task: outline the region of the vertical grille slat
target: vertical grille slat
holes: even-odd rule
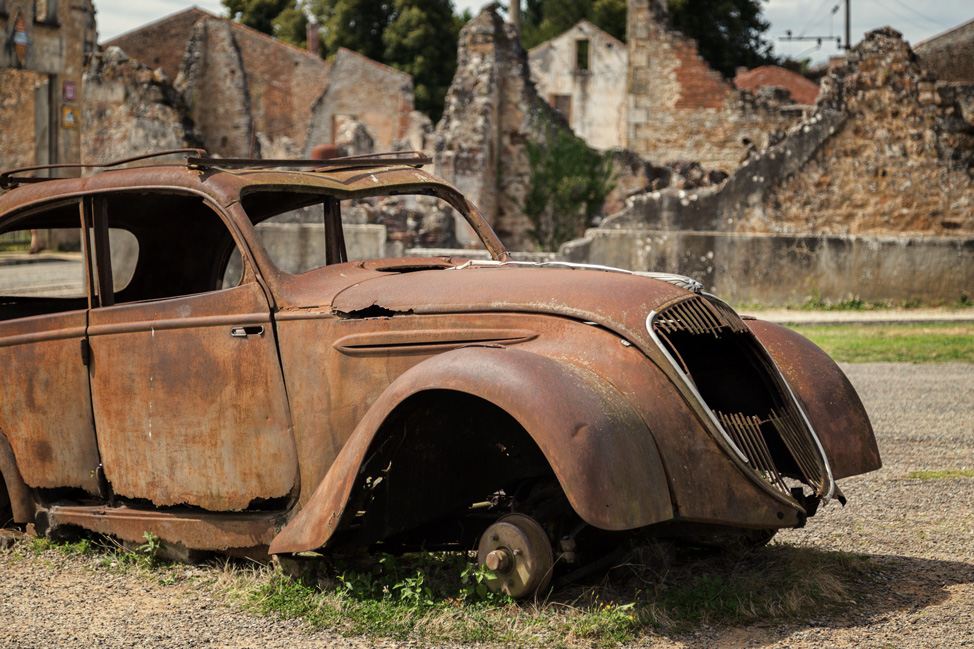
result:
[[[780,384],[772,362],[761,358],[760,345],[751,341],[750,330],[732,308],[719,300],[694,295],[668,305],[654,316],[651,326],[671,355],[671,360],[693,388],[698,388],[692,372],[701,372],[700,377],[704,377],[700,397],[705,402],[711,399],[707,394],[708,377],[711,390],[715,390],[713,377],[719,373],[730,382],[735,381],[734,366],[718,367],[704,363],[708,357],[693,353],[691,345],[728,345],[739,350],[752,348],[749,360],[740,350],[735,358],[756,368],[763,364],[771,374],[763,381],[755,384],[755,389],[767,389],[769,395],[764,405],[740,406],[744,411],[723,413],[708,406],[722,430],[725,438],[746,459],[753,471],[786,495],[793,495],[784,478],[799,480],[809,486],[818,494],[824,493],[829,485],[828,471],[825,459],[815,445],[813,434],[804,421],[786,386]],[[694,340],[694,336],[706,336],[706,340]],[[737,409],[725,404],[721,410]],[[748,337],[731,340],[736,334]]]

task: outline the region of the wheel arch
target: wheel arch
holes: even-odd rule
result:
[[[621,393],[591,371],[522,350],[487,347],[465,347],[425,360],[398,377],[369,409],[304,507],[271,543],[270,553],[300,552],[324,546],[346,520],[353,491],[364,478],[361,471],[366,461],[379,452],[404,404],[416,404],[434,394],[459,394],[487,403],[511,417],[528,434],[549,465],[575,512],[588,523],[604,530],[630,529],[673,518],[669,489],[655,443],[644,421]]]

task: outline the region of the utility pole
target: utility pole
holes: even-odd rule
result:
[[[844,0],[845,6],[845,44],[843,45],[840,37],[835,37],[831,33],[827,36],[793,36],[791,30],[786,30],[786,36],[777,39],[781,41],[802,41],[815,40],[820,47],[824,41],[835,39],[838,46],[843,47],[847,52],[851,47],[851,0]],[[840,5],[836,5],[831,12],[833,15],[838,12]]]
[[[514,27],[519,37],[521,33],[521,13],[520,0],[510,0],[510,8],[509,12],[510,22]]]

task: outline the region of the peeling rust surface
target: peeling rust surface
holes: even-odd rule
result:
[[[95,290],[73,301],[0,295],[0,469],[18,521],[77,526],[139,542],[147,531],[191,549],[293,552],[346,543],[430,541],[449,547],[471,547],[464,535],[486,529],[484,506],[495,516],[524,507],[547,532],[584,522],[601,530],[665,529],[668,534],[697,525],[760,529],[802,525],[830,483],[800,412],[805,412],[838,479],[880,467],[879,453],[863,406],[838,367],[814,345],[787,329],[739,317],[688,279],[565,265],[556,269],[515,263],[473,205],[451,186],[420,170],[402,166],[304,171],[217,168],[208,161],[205,169],[170,166],[108,170],[91,177],[29,183],[0,195],[0,232],[21,218],[31,227],[77,228],[83,214],[87,233],[82,260]],[[439,197],[461,213],[484,243],[492,262],[445,257],[347,262],[339,210],[343,199],[409,194]],[[322,202],[330,248],[326,266],[294,276],[275,266],[254,228],[282,200],[301,208],[305,195]],[[118,286],[110,227],[127,226],[139,242],[139,259],[128,286]],[[240,270],[230,282],[224,273],[234,250]],[[798,409],[767,355],[797,395]]]
[[[835,478],[842,478],[879,469],[882,464],[872,427],[862,402],[847,378],[835,362],[813,343],[799,334],[783,326],[758,320],[748,320],[747,324],[768,351],[801,402],[830,460]]]

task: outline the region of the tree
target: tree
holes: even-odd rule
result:
[[[456,69],[457,37],[464,18],[455,15],[452,0],[310,0],[308,6],[311,13],[319,21],[323,34],[324,53],[327,57],[343,46],[414,76],[415,107],[428,114],[434,121],[439,118],[446,93]]]
[[[435,120],[439,118],[447,91],[452,81],[456,68],[458,30],[451,0],[395,0],[394,16],[382,35],[382,41],[385,47],[382,61],[413,76],[416,108],[427,113]]]
[[[221,4],[226,8],[228,17],[247,26],[267,34],[275,36],[281,40],[301,47],[305,47],[307,18],[295,0],[221,0]]]
[[[626,17],[627,11],[626,0],[527,0],[527,5],[522,14],[522,43],[525,48],[530,48],[559,35],[573,26],[580,20],[586,19],[613,36],[624,41],[626,37]]]
[[[310,0],[308,6],[312,16],[316,18],[322,30],[322,41],[325,55],[332,55],[341,47],[355,51],[375,60],[384,61],[385,46],[382,40],[382,34],[392,21],[395,3],[391,0]]]
[[[761,0],[668,0],[668,9],[673,25],[686,35],[697,41],[699,53],[711,67],[728,77],[734,76],[737,66],[751,68],[766,64],[779,62],[772,52],[772,44],[762,36],[771,25],[762,18]]]

